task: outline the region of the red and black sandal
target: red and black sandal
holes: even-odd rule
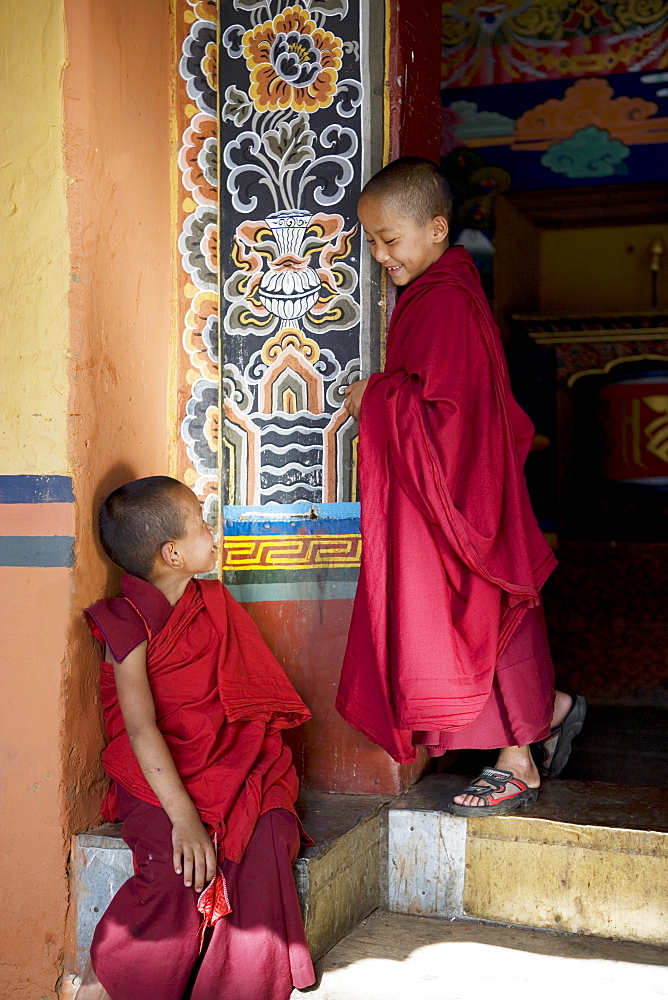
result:
[[[485,801],[486,805],[474,806],[464,806],[452,802],[446,807],[449,813],[459,816],[478,816],[503,815],[532,804],[537,801],[539,789],[529,787],[511,772],[490,768],[484,768],[480,775],[460,794],[465,795],[474,795]],[[478,785],[475,781],[485,781],[489,787]]]

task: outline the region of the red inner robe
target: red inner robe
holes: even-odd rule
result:
[[[500,339],[472,259],[465,249],[453,247],[402,292],[389,327],[385,372],[371,377],[363,398],[359,428],[359,468],[363,546],[362,566],[336,705],[344,718],[403,764],[415,760],[414,742],[424,742],[424,732],[454,733],[472,724],[481,714],[492,692],[497,663],[526,613],[540,604],[539,591],[557,562],[535,521],[522,472],[533,434],[532,423],[513,398]]]

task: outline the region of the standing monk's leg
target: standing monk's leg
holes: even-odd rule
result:
[[[551,739],[554,729],[566,720],[575,704],[570,696],[554,689],[554,673],[542,605],[527,612],[497,663],[494,690],[499,711],[506,720],[509,732],[517,737],[517,743],[504,745],[499,753],[495,767],[485,772],[464,791],[453,799],[454,806],[499,811],[534,801],[540,784],[540,774],[531,752],[531,744]],[[477,796],[474,791],[478,786],[487,797]]]
[[[532,755],[530,746],[522,747],[507,747],[500,750],[495,767],[496,770],[509,772],[530,788],[538,788],[540,784],[540,776]],[[561,725],[569,714],[574,703],[571,696],[561,691],[555,691],[553,712],[551,720],[551,730]],[[457,804],[469,807],[485,807],[488,801],[473,794],[462,794],[454,797],[453,801]],[[482,778],[474,783],[483,789],[492,787]]]

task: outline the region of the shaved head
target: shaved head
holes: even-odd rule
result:
[[[110,559],[130,574],[145,579],[150,575],[161,547],[165,542],[181,539],[185,533],[187,514],[186,501],[194,496],[190,490],[177,480],[162,476],[155,476],[132,481],[113,491],[104,501],[100,509],[99,522],[101,544]]]
[[[370,179],[362,191],[359,201],[368,197],[391,203],[398,213],[413,220],[419,225],[424,225],[435,217],[444,216],[449,223],[452,212],[452,196],[448,182],[433,161],[417,157],[403,157],[390,163]]]

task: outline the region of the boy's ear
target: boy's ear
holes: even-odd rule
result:
[[[448,239],[449,229],[449,225],[447,219],[443,216],[436,216],[432,221],[434,237],[436,243],[444,242]]]
[[[181,554],[178,549],[177,543],[173,541],[168,541],[163,544],[159,554],[163,561],[169,568],[176,569],[180,568],[183,562]]]

